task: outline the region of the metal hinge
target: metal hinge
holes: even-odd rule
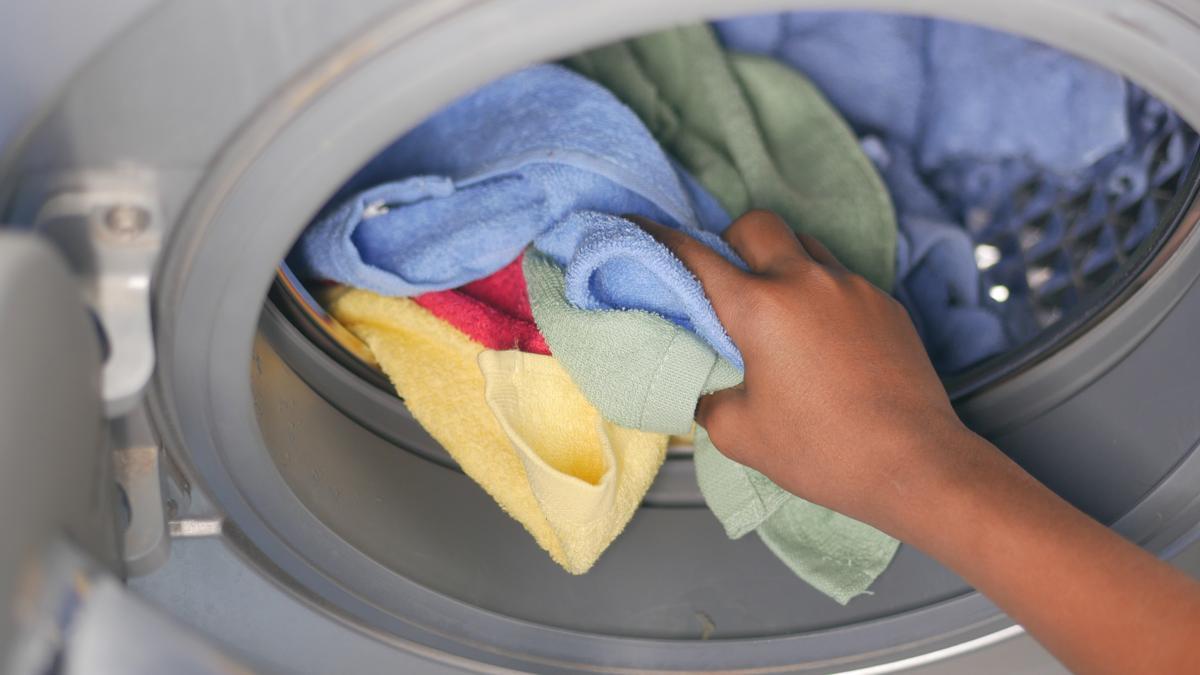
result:
[[[137,405],[154,370],[155,358],[151,314],[151,277],[163,240],[163,220],[152,178],[144,172],[124,170],[108,172],[89,172],[73,177],[71,188],[55,193],[44,203],[35,220],[35,228],[57,244],[81,282],[85,302],[91,308],[103,333],[106,355],[102,373],[102,394],[107,415],[112,419],[128,413]]]

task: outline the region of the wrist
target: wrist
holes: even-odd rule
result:
[[[926,435],[925,443],[935,443],[936,447],[924,447],[917,457],[937,457],[936,461],[915,462],[910,469],[909,488],[905,489],[902,503],[892,510],[884,530],[936,557],[947,541],[957,545],[973,539],[979,532],[991,528],[986,521],[1003,511],[1002,485],[1022,476],[1024,472],[990,443],[961,424],[942,434]]]

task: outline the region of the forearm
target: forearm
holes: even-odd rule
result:
[[[1087,673],[1200,672],[1196,641],[1200,639],[1200,589],[1191,579],[1126,541],[1066,503],[985,442],[971,435],[953,476],[941,476],[942,485],[930,487],[924,504],[917,506],[928,513],[909,522],[922,523],[901,535],[943,562],[994,601],[1073,670]]]
[[[1195,655],[1200,653],[1200,591],[1190,580],[1107,531],[1045,489],[988,443],[963,428],[904,308],[860,277],[849,272],[818,241],[793,235],[784,222],[771,213],[753,212],[741,217],[722,235],[745,260],[748,269],[741,269],[683,233],[649,223],[643,224],[695,273],[745,360],[745,385],[704,396],[697,408],[697,419],[722,453],[757,470],[795,494],[871,524],[937,557],[1001,606],[1070,667],[1087,672],[1200,672]]]

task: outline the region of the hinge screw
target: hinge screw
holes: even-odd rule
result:
[[[149,224],[150,216],[149,212],[142,207],[131,205],[119,205],[111,208],[105,213],[104,224],[108,232],[123,239],[132,239],[146,230]]]

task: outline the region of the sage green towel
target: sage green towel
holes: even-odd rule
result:
[[[741,384],[742,374],[689,331],[649,312],[630,310],[582,310],[571,305],[566,298],[563,270],[539,253],[528,251],[523,264],[533,316],[555,357],[601,414],[618,425],[662,433],[683,434],[692,427],[695,404],[699,396]],[[865,591],[891,560],[899,543],[877,530],[787,493],[761,473],[727,459],[713,445],[701,427],[694,438],[697,477],[706,502],[733,539],[755,530],[776,555],[800,577],[841,604]]]
[[[567,60],[565,64],[608,88],[637,114],[659,142],[735,216],[757,207],[773,210],[798,231],[816,236],[846,265],[886,291],[893,284],[897,229],[890,197],[869,159],[861,152],[853,132],[815,86],[792,68],[768,58],[725,52],[708,25],[695,25],[664,31],[582,53]]]

